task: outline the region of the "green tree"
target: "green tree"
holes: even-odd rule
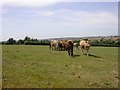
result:
[[[19,41],[18,39],[18,44],[24,44],[24,40],[20,39]]]
[[[6,44],[16,44],[16,40],[12,39],[14,38],[10,38],[8,39]]]
[[[24,39],[24,41],[30,41],[31,40],[30,37],[26,36]]]

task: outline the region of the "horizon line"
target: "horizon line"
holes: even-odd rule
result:
[[[46,40],[54,39],[67,38],[90,38],[94,37],[92,38],[97,37],[120,37],[120,35],[105,35],[107,36],[103,35],[104,36],[100,35],[102,36],[67,36],[63,37],[65,36],[61,37],[57,37],[45,38],[40,39],[31,37],[30,36],[26,36],[22,39],[16,39],[12,37],[9,37],[12,38],[17,41],[20,40],[22,40],[26,37],[30,37],[32,39],[44,40],[48,39]],[[3,42],[8,40],[1,40],[0,42]],[[10,38],[8,38],[8,39],[9,39]]]

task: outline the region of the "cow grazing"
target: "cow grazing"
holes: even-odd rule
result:
[[[90,54],[88,53],[90,48],[90,42],[87,38],[87,40],[81,40],[80,43],[80,47],[82,51],[83,55],[84,53],[84,49],[87,53],[87,56]]]

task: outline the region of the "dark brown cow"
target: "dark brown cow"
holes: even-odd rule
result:
[[[67,42],[66,42],[62,40],[60,41],[59,41],[58,45],[60,50],[65,50],[63,51],[67,50],[65,49]]]
[[[61,51],[63,50],[62,43],[60,40],[58,43],[58,50],[62,50]]]
[[[67,42],[63,42],[62,45],[64,51],[68,50],[67,49]]]
[[[65,45],[65,49],[68,51],[68,55],[71,56],[73,56],[73,45],[74,47],[73,42],[72,40],[68,40]]]

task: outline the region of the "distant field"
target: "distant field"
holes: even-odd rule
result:
[[[90,52],[91,56],[82,55],[80,51],[81,50],[78,50],[74,49],[74,57],[72,57],[68,56],[66,51],[53,51],[49,50],[48,46],[40,46],[10,45],[6,45],[2,47],[2,56],[3,80],[2,78],[3,84],[3,88],[114,88],[112,87],[117,88],[118,86],[118,48],[116,47],[91,47]]]

